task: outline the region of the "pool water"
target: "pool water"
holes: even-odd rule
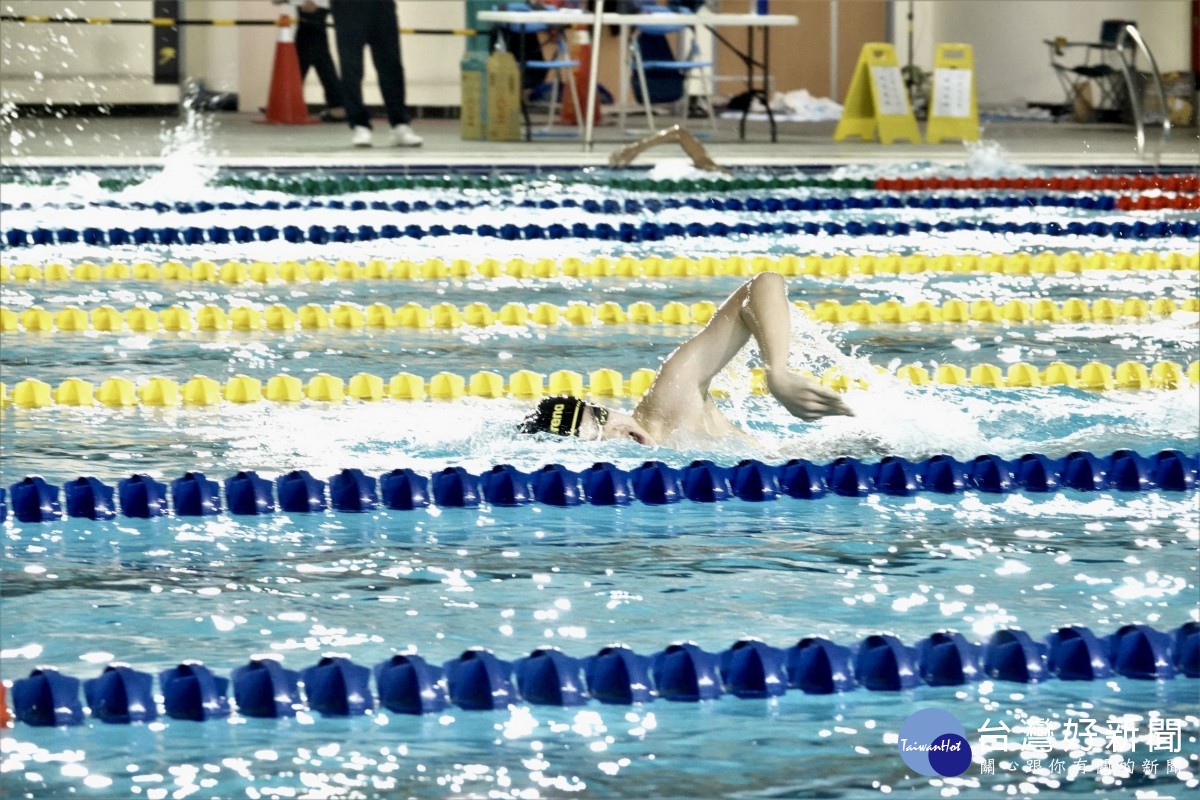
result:
[[[1043,634],[1076,623],[1103,635],[1135,622],[1166,631],[1195,619],[1200,521],[1196,491],[1034,493],[843,497],[561,509],[544,505],[213,517],[5,522],[0,677],[11,683],[42,663],[84,680],[116,660],[153,674],[193,658],[222,675],[264,653],[300,670],[333,653],[369,667],[400,651],[440,664],[477,645],[511,661],[547,644],[581,658],[619,641],[648,656],[681,639],[718,653],[747,635],[784,649],[813,634],[849,647],[884,631],[911,645],[937,631],[953,629],[980,643],[1003,627]],[[519,702],[504,711],[449,710],[418,718],[383,710],[344,719],[305,710],[292,719],[188,721],[44,728],[19,723],[0,739],[4,794],[33,797],[374,797],[415,796],[864,797],[905,790],[916,796],[1109,796],[1144,791],[1168,797],[1196,788],[1200,684],[1181,675],[1170,681],[1006,682],[810,696],[794,688],[778,698],[551,707]],[[514,398],[125,408],[7,407],[0,418],[0,483],[6,487],[34,473],[55,484],[91,474],[111,485],[135,472],[167,481],[194,470],[218,480],[245,469],[270,477],[301,468],[323,480],[349,466],[374,476],[405,466],[425,475],[453,465],[478,474],[499,463],[529,471],[553,462],[578,471],[600,460],[628,469],[652,458],[680,468],[701,457],[715,461],[811,459],[998,455],[1198,451],[1200,398],[1194,387],[1098,392],[1056,385],[1029,389],[915,384],[877,373],[876,367],[1033,363],[1195,362],[1200,356],[1196,312],[1112,322],[912,324],[817,322],[795,310],[793,366],[819,373],[832,366],[870,382],[846,395],[857,416],[804,424],[749,388],[754,355],[746,351],[719,382],[723,410],[754,433],[762,448],[678,441],[679,449],[547,441],[512,433],[531,401]],[[9,392],[21,380],[189,378],[338,376],[494,372],[615,369],[624,376],[656,364],[697,325],[584,325],[175,332],[5,332],[0,363]],[[7,248],[5,265],[129,261],[441,260],[770,256],[849,253],[1194,252],[1194,243],[1170,236],[1138,243],[1097,235],[1062,237],[932,231],[891,236],[727,235],[624,243],[589,239],[515,241],[472,235],[322,244],[277,242],[136,246],[75,243]],[[744,277],[352,280],[228,284],[178,281],[4,282],[5,308],[228,306],[475,303],[719,303]],[[102,189],[96,176],[74,175],[54,185],[5,184],[5,229],[396,224],[398,214],[367,209],[155,211],[109,205],[151,201],[257,203],[295,199],[281,193],[165,181],[156,174],[119,191]],[[898,756],[897,734],[911,713],[929,706],[953,712],[974,748],[987,721],[1076,720],[1184,720],[1178,749],[1151,754],[1140,741],[1132,776],[1099,767],[1112,751],[982,752],[959,778],[916,776]],[[790,298],[808,302],[993,300],[1170,298],[1178,307],[1197,295],[1194,269],[1018,275],[991,273],[788,277]],[[467,197],[477,207],[403,214],[398,224],[546,224],[548,211],[519,205],[526,198],[597,200],[662,196],[530,175],[502,191],[387,190],[362,197],[382,201]],[[1058,207],[1036,209],[827,211],[792,215],[806,221],[1137,220],[1145,215]],[[761,212],[680,211],[603,215],[604,221],[725,222],[765,219]],[[596,223],[602,216],[579,207],[554,209],[555,221]],[[794,197],[871,196],[870,190],[794,189]],[[887,167],[883,174],[927,174],[912,165]],[[830,173],[870,177],[868,167]]]

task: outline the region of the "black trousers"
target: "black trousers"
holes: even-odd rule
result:
[[[405,85],[400,53],[398,21],[393,0],[332,0],[331,7],[334,17],[336,38],[342,75],[342,95],[350,127],[370,127],[369,115],[362,100],[363,54],[365,46],[370,48],[389,122],[392,126],[410,122],[410,117],[405,102]]]
[[[339,108],[343,106],[341,82],[330,51],[326,23],[328,9],[320,8],[310,14],[300,10],[295,40],[302,82],[311,67],[315,68],[323,88],[326,108]]]

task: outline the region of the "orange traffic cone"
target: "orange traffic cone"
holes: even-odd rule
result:
[[[303,95],[303,89],[297,52],[295,47],[292,20],[286,15],[282,15],[277,24],[279,30],[268,103],[265,112],[265,119],[256,121],[274,124],[319,124],[321,120],[308,114]]]
[[[574,70],[574,80],[580,104],[586,105],[591,63],[591,49],[590,34],[585,26],[573,31],[573,40],[571,44],[571,59],[580,61],[580,66]],[[583,117],[586,112],[583,108],[577,112],[568,92],[564,91],[559,121],[565,124],[576,124],[576,120]],[[601,112],[599,99],[597,95],[593,124],[601,123]]]

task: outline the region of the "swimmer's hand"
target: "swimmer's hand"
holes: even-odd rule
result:
[[[838,394],[809,379],[788,370],[775,370],[767,373],[766,382],[769,391],[792,415],[811,422],[826,416],[838,415],[855,416],[844,403]]]
[[[705,154],[703,155],[693,155],[693,163],[696,168],[704,171],[717,172],[729,176],[733,175],[732,171],[718,164]]]
[[[636,143],[622,148],[612,153],[609,159],[609,165],[613,167],[619,167],[628,166],[641,151],[643,149]]]

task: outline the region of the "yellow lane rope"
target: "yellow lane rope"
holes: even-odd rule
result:
[[[659,307],[643,301],[622,305],[612,301],[599,304],[571,303],[563,307],[546,302],[530,305],[510,301],[496,310],[481,301],[460,307],[446,302],[427,307],[414,302],[394,308],[380,302],[365,307],[345,302],[328,307],[313,303],[293,308],[282,303],[260,307],[241,305],[225,308],[209,303],[193,310],[180,304],[156,311],[142,305],[123,310],[104,304],[88,312],[73,305],[51,312],[37,305],[20,311],[0,306],[0,333],[100,331],[104,332],[261,331],[416,328],[455,329],[463,327],[622,324],[649,325],[704,325],[717,310],[712,300],[693,303],[669,302]],[[919,323],[948,324],[1004,322],[1008,323],[1115,322],[1167,317],[1177,311],[1200,312],[1200,297],[1185,298],[1181,303],[1165,296],[1150,300],[1134,297],[1123,300],[1072,298],[1064,301],[978,300],[949,299],[938,305],[925,301],[907,305],[893,299],[875,304],[860,300],[845,306],[835,299],[819,302],[793,301],[812,318],[833,324]]]
[[[176,260],[97,263],[91,262],[32,264],[0,264],[0,282],[75,281],[187,281],[230,284],[388,279],[399,280],[430,280],[460,278],[554,278],[746,276],[770,270],[788,276],[839,277],[936,273],[994,273],[1010,275],[1077,273],[1100,270],[1123,271],[1200,271],[1200,253],[1133,252],[1079,253],[950,254],[813,255],[701,257],[694,258],[671,254],[647,257],[535,259],[512,258],[505,261],[489,258],[479,261],[431,258],[423,261],[372,259],[363,262],[347,259],[340,260],[221,262],[199,260],[188,263]]]
[[[309,377],[306,383],[298,376],[280,373],[264,383],[256,378],[238,374],[223,383],[198,374],[182,384],[168,378],[152,377],[138,383],[118,376],[102,381],[98,388],[90,381],[69,377],[55,388],[37,379],[21,380],[11,392],[0,382],[0,405],[30,409],[51,406],[213,406],[225,403],[238,404],[315,401],[319,402],[368,401],[458,400],[465,397],[530,399],[559,394],[598,398],[640,397],[654,380],[654,369],[638,369],[627,378],[616,370],[602,368],[587,374],[562,369],[548,375],[521,369],[506,376],[489,370],[466,375],[442,371],[428,378],[409,373],[398,373],[389,379],[363,372],[346,379],[322,373]],[[893,373],[895,378],[918,385],[939,384],[1010,388],[1030,388],[1060,385],[1091,390],[1178,389],[1200,385],[1200,361],[1194,361],[1185,369],[1177,362],[1161,361],[1149,366],[1138,362],[1123,362],[1114,366],[1093,361],[1078,367],[1058,361],[1041,368],[1022,362],[1003,367],[986,363],[967,368],[946,363],[931,372],[919,365],[903,366]],[[840,391],[866,387],[864,381],[833,368],[816,377],[823,384]],[[754,369],[751,376],[751,391],[758,395],[767,393],[762,369]]]

